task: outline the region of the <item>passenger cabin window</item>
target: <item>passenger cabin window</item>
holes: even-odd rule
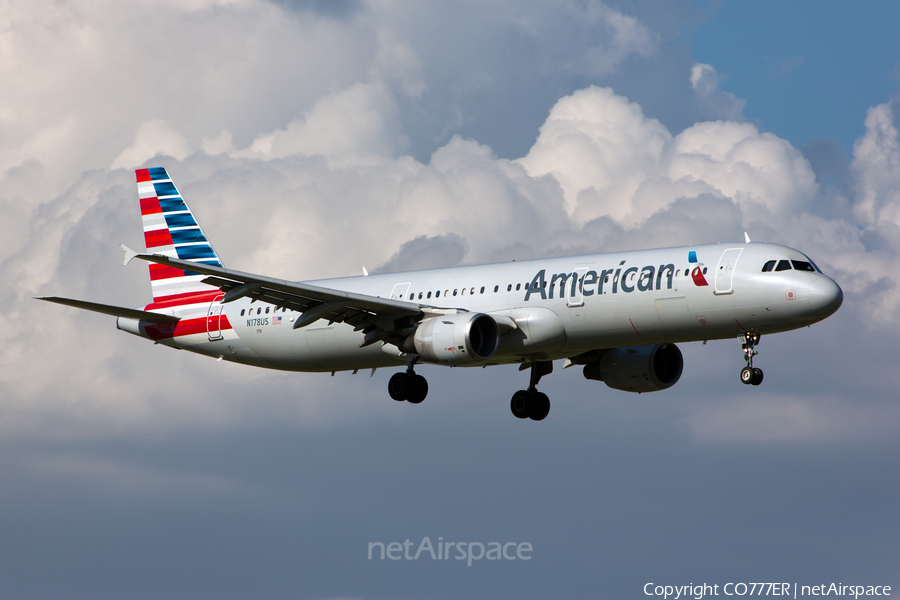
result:
[[[465,288],[463,288],[461,293],[464,297],[466,295],[467,291],[467,289]]]
[[[494,287],[494,293],[497,293],[499,291],[499,287],[500,286],[496,285]]]
[[[430,299],[432,296],[432,292],[429,291],[427,294],[427,298]]]
[[[509,284],[507,288],[507,290],[508,292],[512,290],[512,284]]]
[[[245,314],[245,309],[242,309],[240,315],[243,317]]]
[[[777,261],[775,260],[771,260],[767,262],[766,262],[762,268],[762,272],[771,272],[775,266]]]
[[[521,284],[517,284],[516,286],[516,290],[519,291],[521,288]]]
[[[483,285],[480,289],[480,293],[483,294],[485,293],[485,288]]]
[[[809,262],[792,260],[791,262],[794,269],[800,271],[804,271],[815,272],[813,265]]]
[[[791,270],[791,268],[790,261],[786,260],[780,260],[777,265],[775,269],[776,272],[781,271]]]
[[[458,289],[454,289],[453,294],[454,297],[457,296]]]

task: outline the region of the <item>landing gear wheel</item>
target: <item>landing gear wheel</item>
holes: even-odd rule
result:
[[[549,414],[550,408],[550,402],[548,397],[545,393],[536,392],[533,396],[533,401],[530,415],[528,416],[535,421],[541,421]]]
[[[757,386],[761,384],[763,380],[763,373],[761,369],[757,368],[753,368],[754,378],[750,383],[755,386]]]
[[[529,417],[531,412],[531,407],[533,403],[532,394],[526,390],[519,390],[512,397],[510,405],[511,410],[514,416],[520,419],[524,419]]]
[[[763,373],[761,369],[753,367],[753,357],[759,353],[754,349],[760,340],[760,334],[745,333],[738,336],[738,340],[741,344],[744,354],[746,365],[740,372],[741,383],[757,386],[761,384],[763,380]]]
[[[396,373],[390,378],[388,388],[389,394],[394,400],[399,401],[407,400],[414,386],[413,378],[406,373]],[[424,395],[421,397],[424,399]]]
[[[408,397],[407,396],[407,401],[413,404],[421,403],[427,395],[428,391],[428,386],[427,381],[422,375],[416,375],[410,379],[412,379],[412,388]]]

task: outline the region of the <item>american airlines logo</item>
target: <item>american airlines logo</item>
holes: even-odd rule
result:
[[[527,288],[524,301],[530,301],[532,295],[538,295],[542,300],[553,299],[555,292],[560,298],[565,296],[567,284],[569,288],[569,296],[575,296],[579,286],[584,296],[601,295],[607,293],[616,294],[620,292],[629,293],[637,291],[641,292],[664,289],[672,289],[676,271],[675,264],[624,267],[626,261],[622,260],[616,268],[604,269],[600,271],[587,270],[581,278],[578,272],[552,274],[548,276],[545,268],[538,271]],[[692,279],[697,286],[708,285],[699,266],[694,268]]]

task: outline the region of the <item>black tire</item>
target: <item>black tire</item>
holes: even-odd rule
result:
[[[550,402],[548,396],[545,394],[538,392],[534,395],[530,416],[529,417],[535,421],[540,421],[547,417],[550,411]]]
[[[741,382],[748,385],[752,383],[755,378],[755,374],[753,369],[749,367],[745,367],[740,371],[740,376]]]
[[[762,370],[758,368],[753,368],[754,376],[753,380],[751,382],[752,385],[757,386],[761,384],[763,380],[764,376]]]
[[[388,388],[389,394],[395,401],[406,401],[413,387],[413,382],[411,377],[405,373],[401,372],[393,375],[389,381]]]
[[[533,402],[531,393],[526,390],[519,390],[512,397],[510,405],[511,410],[514,416],[520,419],[524,419],[530,417],[531,407]]]
[[[428,392],[428,386],[427,381],[422,375],[415,375],[412,379],[412,388],[407,400],[409,402],[413,404],[419,404],[424,400]]]

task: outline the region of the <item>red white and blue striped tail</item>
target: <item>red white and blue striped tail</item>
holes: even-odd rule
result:
[[[222,263],[194,216],[164,168],[136,169],[136,177],[146,246],[149,253],[160,254],[188,261],[224,267]],[[150,262],[149,268],[154,303],[190,303],[197,300],[196,296],[219,292],[218,288],[201,283],[206,276]]]

